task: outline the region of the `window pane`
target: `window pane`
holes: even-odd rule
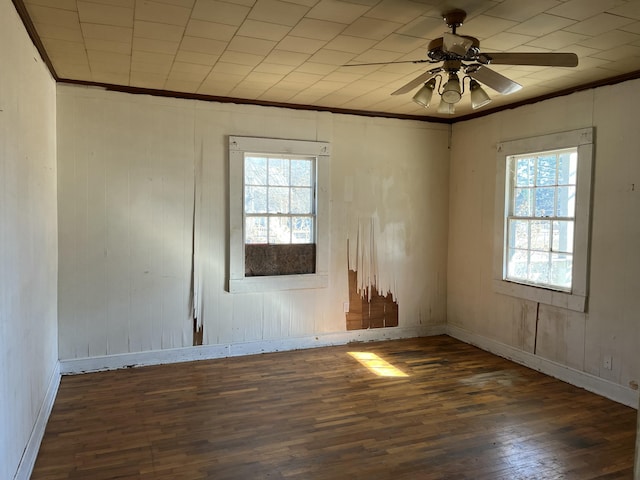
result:
[[[515,175],[516,181],[515,183],[517,187],[530,186],[534,185],[534,158],[519,158],[516,162],[516,168]]]
[[[267,235],[267,217],[246,217],[245,226],[245,243],[250,244],[266,244],[268,240]]]
[[[313,223],[312,218],[308,217],[292,217],[292,243],[313,243],[313,228],[312,230]]]
[[[291,243],[291,217],[269,217],[269,243],[274,244],[286,244]]]
[[[577,152],[566,152],[559,155],[558,164],[558,185],[565,185],[569,184],[574,185],[576,184],[577,160]]]
[[[524,216],[526,217],[533,216],[533,212],[532,208],[533,202],[533,189],[527,188],[515,188],[514,197],[514,207],[513,214],[516,216]]]
[[[554,200],[555,188],[551,187],[542,187],[535,190],[535,217],[545,217],[554,215]]]
[[[540,186],[547,186],[556,184],[556,155],[546,155],[538,157],[537,168],[537,180],[536,184]]]
[[[268,193],[268,213],[278,213],[285,214],[289,213],[289,188],[285,187],[270,187]]]
[[[551,253],[551,279],[550,283],[563,288],[570,289],[572,281],[572,264],[573,256],[569,254],[559,254]]]
[[[245,184],[250,185],[267,185],[267,159],[258,157],[245,157]]]
[[[245,213],[265,213],[267,210],[267,187],[246,186],[245,189]]]
[[[302,213],[309,214],[313,212],[312,205],[312,188],[291,188],[291,213]]]
[[[528,279],[534,282],[542,284],[549,283],[550,273],[549,253],[537,252],[530,252],[529,257],[529,274]]]
[[[523,220],[509,220],[509,247],[513,248],[528,249],[528,227],[529,221]]]
[[[571,253],[573,252],[574,236],[574,223],[571,221],[553,221],[553,233],[552,250],[555,252],[564,252]]]
[[[268,164],[268,175],[269,185],[284,186],[289,185],[289,159],[280,159],[270,158]]]
[[[508,263],[508,273],[507,271],[508,278],[515,279],[519,279],[526,280],[528,271],[528,256],[527,251],[513,249],[509,249],[508,256],[509,254]]]
[[[575,204],[576,186],[567,186],[565,187],[557,187],[558,193],[558,198],[557,211],[556,216],[561,217],[574,217],[575,213]]]
[[[305,186],[310,187],[312,184],[312,170],[313,160],[291,160],[291,186]]]
[[[534,250],[547,251],[551,250],[550,249],[551,221],[532,221],[530,224],[530,249]]]

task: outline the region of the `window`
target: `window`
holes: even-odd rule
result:
[[[494,260],[494,288],[497,292],[578,311],[585,311],[587,295],[589,229],[593,141],[593,129],[587,128],[578,130],[507,142],[498,145],[498,176],[496,198],[496,244]]]
[[[329,145],[323,142],[271,139],[251,137],[230,137],[230,255],[229,292],[248,292],[300,288],[315,288],[327,286],[328,203],[328,181]]]
[[[545,287],[563,291],[571,291],[576,189],[577,148],[559,150],[507,157],[507,192],[506,241],[505,276],[507,280]]]

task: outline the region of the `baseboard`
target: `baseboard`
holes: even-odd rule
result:
[[[62,375],[69,375],[97,371],[202,360],[283,351],[287,351],[320,347],[342,345],[354,342],[368,342],[439,335],[447,333],[445,325],[433,325],[429,326],[401,327],[348,331],[293,338],[268,340],[241,343],[208,345],[161,350],[64,360],[60,360],[60,371]]]
[[[568,383],[605,397],[622,404],[638,409],[639,392],[585,372],[580,371],[513,347],[453,325],[447,325],[446,329],[449,336],[478,347],[482,349]]]
[[[13,480],[29,480],[31,476],[37,457],[41,442],[45,432],[46,426],[54,404],[61,378],[60,367],[60,362],[58,361],[50,378],[46,393],[37,416],[36,420],[19,465]]]

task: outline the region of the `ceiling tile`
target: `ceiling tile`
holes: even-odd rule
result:
[[[265,56],[275,47],[276,43],[274,41],[245,37],[236,35],[229,43],[227,47],[227,51],[234,51]]]
[[[421,38],[406,36],[405,35],[391,34],[374,46],[377,49],[391,51],[401,53],[407,53],[419,48],[427,48],[428,42]]]
[[[362,17],[356,20],[343,31],[344,35],[359,37],[377,40],[381,40],[388,36],[401,26],[399,23],[382,20]]]
[[[24,2],[26,6],[28,11],[31,11],[32,6],[36,5],[41,6],[49,7],[64,10],[77,11],[77,0],[25,0]]]
[[[188,22],[191,10],[187,8],[155,2],[147,0],[141,0],[136,3],[135,16],[136,20],[140,20],[159,23],[164,23],[172,25],[185,26]]]
[[[291,27],[287,26],[247,19],[242,24],[236,33],[239,35],[267,40],[278,41],[285,37],[291,29]]]
[[[166,80],[166,75],[149,72],[144,72],[132,71],[130,77],[130,85],[142,88],[160,89],[164,89],[164,85]]]
[[[202,82],[196,80],[192,81],[179,79],[169,75],[164,85],[164,90],[180,92],[189,93],[196,93]]]
[[[195,0],[155,0],[159,3],[164,3],[191,9],[194,6]]]
[[[197,64],[210,66],[214,65],[219,58],[219,55],[215,55],[196,52],[187,51],[179,49],[174,61]]]
[[[577,23],[573,20],[553,15],[541,14],[530,19],[522,23],[513,26],[506,31],[526,35],[539,36],[548,34],[566,27],[575,23]]]
[[[505,31],[514,26],[516,22],[508,20],[492,17],[485,15],[480,15],[465,23],[460,29],[460,33],[466,35],[471,35],[480,39],[487,38],[501,32]]]
[[[430,8],[426,5],[406,1],[400,2],[397,0],[384,0],[377,5],[369,10],[365,14],[366,17],[374,18],[396,22],[404,24],[411,21],[420,16]]]
[[[264,60],[265,62],[270,63],[297,66],[301,64],[306,61],[310,55],[301,53],[284,51],[275,49]]]
[[[170,69],[174,61],[174,56],[165,54],[141,51],[133,50],[131,58],[132,63],[140,63],[157,65],[168,72]]]
[[[395,30],[395,33],[417,37],[428,39],[432,39],[441,36],[443,32],[448,31],[448,30],[441,17],[436,18],[424,16],[420,16],[405,25],[400,27]]]
[[[532,46],[552,50],[556,50],[589,38],[584,35],[577,34],[564,31],[556,31],[532,41],[527,44],[527,46]]]
[[[198,37],[227,42],[232,39],[237,30],[236,26],[211,22],[200,20],[191,19],[188,23],[185,31],[185,35],[193,37]]]
[[[121,54],[117,53],[92,50],[87,50],[87,53],[92,70],[99,70],[107,72],[120,73],[129,72],[131,61],[131,55]]]
[[[633,33],[640,34],[640,22],[634,22],[636,23],[629,24],[619,28],[621,30]]]
[[[78,12],[81,23],[88,23],[108,25],[124,27],[133,27],[134,9],[108,5],[79,0],[77,3],[78,7]]]
[[[87,38],[85,44],[86,50],[93,50],[117,53],[127,55],[131,55],[131,43],[123,43],[97,39]]]
[[[128,8],[133,9],[135,5],[135,0],[87,0],[95,3],[99,3],[101,4]]]
[[[628,32],[618,30],[614,30],[580,42],[580,45],[601,50],[607,50],[622,45],[640,40],[640,35]]]
[[[340,35],[326,45],[327,49],[352,53],[356,54],[360,54],[372,47],[378,42],[374,40],[344,35]]]
[[[256,55],[247,53],[226,51],[220,56],[220,61],[225,62],[251,66],[253,67],[257,65],[265,58],[261,55]]]
[[[307,18],[311,18],[347,24],[354,22],[359,17],[365,14],[370,9],[368,6],[358,5],[335,1],[337,0],[321,0],[318,4],[311,9],[306,15]]]
[[[322,75],[326,75],[334,71],[339,68],[334,65],[325,64],[310,62],[306,62],[296,68],[296,72],[297,71],[304,73],[309,73]]]
[[[182,26],[136,20],[134,23],[134,37],[177,42],[181,40],[185,30]]]
[[[131,41],[133,31],[132,28],[103,25],[83,23],[81,26],[83,35],[86,38],[92,38],[101,40],[114,41],[122,43],[126,43]]]
[[[284,78],[285,75],[281,74],[278,74],[252,71],[246,76],[244,81],[249,82],[263,84],[270,86],[274,85]]]
[[[293,71],[295,67],[291,66],[266,63],[263,62],[255,67],[252,71],[257,72],[272,73],[276,74],[285,75]]]
[[[215,0],[197,0],[191,15],[192,19],[208,21],[209,22],[220,23],[235,26],[239,26],[245,19],[250,10],[248,7]]]
[[[54,39],[81,42],[83,41],[82,31],[79,22],[76,27],[70,28],[47,24],[36,24],[35,26],[39,36],[43,39],[49,38]]]
[[[117,85],[130,85],[130,78],[129,73],[123,73],[107,71],[97,70],[93,66],[91,72],[92,76],[91,80],[98,83],[101,83]]]
[[[604,33],[635,22],[632,19],[604,13],[593,16],[588,19],[574,24],[564,28],[564,30],[585,35],[594,36]]]
[[[335,71],[325,76],[324,76],[323,80],[342,83],[347,84],[357,81],[363,78],[363,76],[357,74],[340,71]]]
[[[282,50],[302,53],[313,54],[325,45],[326,41],[291,36],[291,34],[278,43],[278,49]]]
[[[181,50],[201,53],[212,55],[219,55],[223,53],[227,45],[226,42],[217,40],[200,38],[185,36],[182,41],[180,47]]]
[[[232,63],[227,63],[223,61],[218,61],[215,65],[212,70],[212,72],[223,74],[240,75],[243,77],[252,71],[252,67],[247,65],[243,65]]]
[[[622,3],[618,0],[569,0],[556,7],[548,10],[548,13],[580,21],[584,20],[597,14],[605,12],[610,8],[613,8]]]
[[[334,50],[322,49],[309,58],[311,62],[322,63],[339,66],[350,62],[354,55],[350,53],[336,51]]]
[[[390,62],[397,61],[399,57],[399,53],[390,51],[380,50],[371,49],[362,54],[357,56],[352,59],[351,63],[358,63],[381,62]],[[415,70],[415,66],[411,66],[412,70]],[[342,62],[345,64],[350,62]]]
[[[305,6],[300,5],[296,5],[282,1],[276,0],[258,0],[247,17],[253,20],[272,23],[289,26],[295,26],[305,15],[309,9]]]
[[[295,71],[297,72],[292,72],[286,76],[284,80],[287,81],[294,82],[300,84],[304,84],[311,85],[323,79],[323,75],[317,75],[306,73],[299,72]]]
[[[481,48],[485,50],[502,51],[511,49],[536,39],[533,36],[504,32],[492,36],[482,41]]]
[[[519,22],[523,22],[537,15],[542,13],[551,8],[561,5],[562,2],[558,0],[506,0],[485,12],[485,14],[505,19]]]
[[[66,10],[35,5],[30,5],[28,9],[30,16],[35,24],[45,24],[59,26],[69,28],[75,28],[79,23],[78,13],[74,11]]]
[[[133,50],[175,55],[179,46],[179,42],[158,40],[134,37],[133,42]]]
[[[332,39],[337,35],[344,30],[345,26],[344,24],[322,20],[304,18],[291,30],[290,34],[294,36],[328,41]]]
[[[612,14],[635,19],[640,21],[640,2],[636,1],[632,1],[625,4],[612,8],[608,9],[607,12]]]

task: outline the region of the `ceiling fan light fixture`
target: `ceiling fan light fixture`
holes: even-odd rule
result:
[[[482,107],[486,105],[491,102],[491,99],[486,92],[477,81],[472,79],[470,82],[470,91],[471,105],[473,109],[477,109]]]
[[[449,79],[445,85],[441,94],[441,97],[443,101],[450,104],[454,104],[460,101],[462,95],[461,90],[459,79],[456,73],[449,73]]]
[[[418,91],[413,97],[413,101],[418,104],[426,108],[429,107],[436,84],[436,79],[432,78],[421,87]]]
[[[454,114],[455,112],[455,104],[446,102],[443,98],[441,101],[437,109],[437,113],[446,114]]]

